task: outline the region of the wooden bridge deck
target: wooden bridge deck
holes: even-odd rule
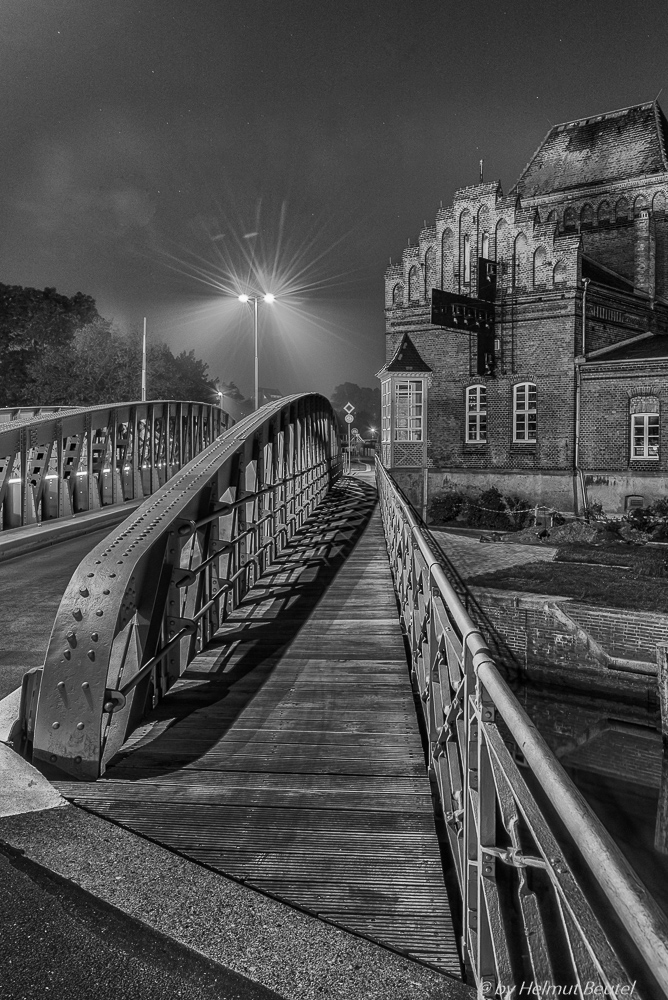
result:
[[[433,819],[432,803],[374,486],[349,478],[338,485],[218,633],[212,646],[200,654],[142,728],[129,740],[102,779],[92,784],[59,782],[60,791],[78,803],[188,857],[337,924],[459,977],[460,967]]]

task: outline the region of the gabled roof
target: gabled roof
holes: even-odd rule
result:
[[[668,172],[668,123],[658,103],[654,101],[649,103],[554,126],[546,136],[510,193],[528,198],[631,178]]]
[[[394,356],[390,362],[384,367],[383,371],[390,372],[431,372],[432,370],[423,360],[407,333],[405,333]]]

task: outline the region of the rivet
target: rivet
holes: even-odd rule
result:
[[[117,564],[120,565],[124,564],[123,563],[123,560],[119,560]]]
[[[117,575],[115,573],[111,573],[108,575],[112,578],[113,578]]]
[[[67,633],[66,637],[67,641],[73,646],[76,646],[76,633],[72,631],[71,631]]]
[[[79,722],[78,724],[77,722],[77,729],[79,730],[83,730],[84,728],[84,724],[83,722]]]
[[[97,610],[96,612],[96,616],[100,617],[103,616],[103,611],[101,610]]]
[[[108,595],[110,594],[110,590],[108,589],[104,589],[103,591],[103,595]]]
[[[88,578],[90,578],[94,577],[94,573],[90,572],[92,573],[87,574]]]
[[[72,616],[77,620],[81,620],[83,616],[83,614],[81,610],[77,608],[75,608],[72,612]]]
[[[101,564],[101,560],[96,560],[95,563],[96,565],[100,565]]]
[[[98,641],[98,637],[99,637],[97,632],[93,632],[91,635],[92,642],[93,641]]]
[[[60,723],[56,721],[57,722],[52,723],[52,727],[54,730],[59,728],[60,727]]]
[[[71,657],[71,652],[68,648],[63,651],[63,655],[66,660],[69,660]]]
[[[89,658],[89,659],[94,660],[95,658],[95,651],[91,649],[90,649],[87,654]]]
[[[64,681],[61,681],[57,683],[57,688],[61,690],[65,688],[65,686],[66,686]]]
[[[53,763],[57,761],[57,756],[55,755],[51,755],[49,759]]]
[[[75,763],[79,764],[83,761],[82,760],[81,756],[76,756],[75,759]]]
[[[82,682],[81,686],[83,690],[86,690],[90,687],[89,682],[85,681],[83,682]]]
[[[80,595],[85,597],[89,596],[89,592],[87,588],[83,586],[79,588],[79,591]]]

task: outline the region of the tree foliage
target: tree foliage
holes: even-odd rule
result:
[[[95,303],[91,297],[78,292],[71,298],[58,294],[54,288],[37,289],[0,284],[0,405],[9,406],[32,402],[25,398],[29,366],[38,359],[42,352],[50,348],[61,349],[70,343],[77,328],[100,319]]]
[[[343,423],[345,414],[345,405],[349,402],[355,407],[354,416],[354,423],[363,438],[371,437],[371,428],[374,428],[377,436],[379,431],[381,402],[380,388],[361,387],[357,384],[346,382],[336,387],[331,397],[331,403],[341,422]]]
[[[45,405],[92,405],[141,399],[141,338],[136,332],[128,337],[123,336],[108,322],[99,317],[76,331],[70,341],[63,346],[48,345],[29,366],[27,374],[29,380],[24,392],[29,401]],[[215,385],[209,378],[206,364],[195,357],[194,351],[182,351],[176,358],[166,344],[154,344],[147,347],[147,399],[185,399],[215,402]]]

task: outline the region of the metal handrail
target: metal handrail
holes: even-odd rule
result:
[[[389,554],[412,656],[413,675],[420,694],[430,745],[430,766],[438,783],[462,893],[464,941],[481,993],[488,996],[500,987],[518,986],[511,970],[512,943],[504,939],[501,902],[494,885],[495,864],[500,861],[525,871],[516,826],[524,822],[541,856],[534,860],[551,882],[572,954],[571,976],[582,987],[587,971],[611,988],[632,982],[613,950],[505,744],[497,726],[497,715],[507,727],[533,776],[545,793],[652,976],[668,996],[668,920],[571,780],[499,672],[480,633],[448,581],[415,514],[377,458],[376,473]],[[542,941],[542,954],[535,941],[526,942],[536,980],[556,981],[549,959],[549,944],[534,900],[534,935]],[[514,846],[502,850],[493,843],[503,830],[497,828],[496,809]],[[526,882],[520,881],[519,895],[529,896]]]
[[[269,403],[228,430],[186,464],[88,554],[76,570],[61,601],[46,656],[34,724],[33,761],[43,761],[76,778],[97,778],[143,714],[177,681],[191,660],[210,640],[231,611],[322,498],[340,472],[338,426],[329,401],[317,394],[302,394]]]

